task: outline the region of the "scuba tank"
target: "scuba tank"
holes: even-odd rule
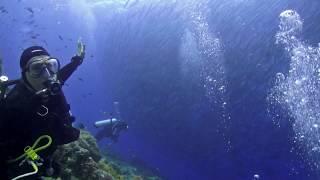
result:
[[[6,87],[5,82],[6,82],[8,81],[8,77],[4,76],[1,75],[0,78],[0,100],[4,99],[6,91],[7,91],[7,85]]]
[[[120,115],[119,106],[119,102],[115,102],[113,103],[114,107],[114,112],[116,116],[117,117],[111,117],[107,119],[98,121],[95,122],[94,125],[96,128],[102,127],[114,124],[119,122],[121,118]]]
[[[4,99],[7,92],[9,86],[17,84],[20,81],[18,80],[11,80],[9,81],[8,77],[4,75],[3,74],[3,62],[1,56],[0,58],[0,101],[2,101]]]
[[[4,97],[6,92],[7,86],[5,86],[5,82],[9,81],[8,80],[8,77],[3,75],[2,72],[3,74],[3,64],[1,56],[0,58],[0,99],[2,100]]]
[[[95,122],[94,125],[96,128],[107,126],[120,121],[119,120],[119,119],[114,118],[110,118],[108,119],[97,121]]]

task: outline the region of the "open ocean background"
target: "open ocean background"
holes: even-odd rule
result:
[[[93,125],[94,121],[106,119],[113,110],[113,101],[120,102],[121,117],[130,125],[128,131],[122,133],[118,142],[113,144],[108,140],[99,143],[102,150],[166,179],[173,180],[181,179],[192,180],[246,180],[250,179],[279,180],[320,180],[320,110],[320,48],[320,0],[315,0],[182,0],[0,0],[0,54],[3,59],[4,73],[11,79],[20,78],[19,59],[23,49],[33,45],[40,45],[46,48],[52,56],[58,58],[64,66],[76,52],[76,42],[81,36],[87,47],[86,59],[65,85],[64,90],[78,123],[83,123],[93,134],[98,131]],[[279,14],[288,9],[294,10],[297,14],[282,23]]]

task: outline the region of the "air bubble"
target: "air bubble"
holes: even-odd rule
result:
[[[296,80],[295,83],[297,85],[301,85],[301,81],[300,80]]]

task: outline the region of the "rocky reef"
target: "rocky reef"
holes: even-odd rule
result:
[[[161,178],[143,175],[143,173],[136,168],[129,165],[113,159],[109,157],[102,156],[97,145],[96,140],[88,131],[81,130],[80,138],[76,141],[60,147],[54,154],[54,159],[61,167],[60,178],[47,178],[47,180],[113,180],[145,180],[143,179],[152,180],[158,180]]]

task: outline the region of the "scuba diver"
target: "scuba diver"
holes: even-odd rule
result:
[[[60,61],[49,54],[46,49],[40,46],[33,46],[24,50],[20,58],[21,78],[17,80],[8,81],[4,78],[1,80],[0,87],[1,94],[0,103],[0,180],[10,179],[14,180],[19,179],[40,179],[44,176],[57,176],[59,173],[59,165],[50,158],[59,145],[67,144],[76,140],[79,138],[80,131],[71,125],[75,120],[70,111],[70,107],[66,99],[61,87],[83,61],[85,54],[85,46],[79,39],[78,44],[78,53],[70,59],[72,61],[60,69]],[[8,90],[11,85],[15,85],[14,87]]]
[[[98,121],[95,122],[94,125],[97,128],[103,127],[103,129],[99,131],[98,132],[95,136],[98,142],[104,138],[110,138],[113,142],[117,142],[119,136],[121,131],[129,129],[128,128],[128,124],[122,120],[121,120],[119,108],[119,104],[118,102],[114,102],[114,107],[117,118],[111,116],[109,119]]]

